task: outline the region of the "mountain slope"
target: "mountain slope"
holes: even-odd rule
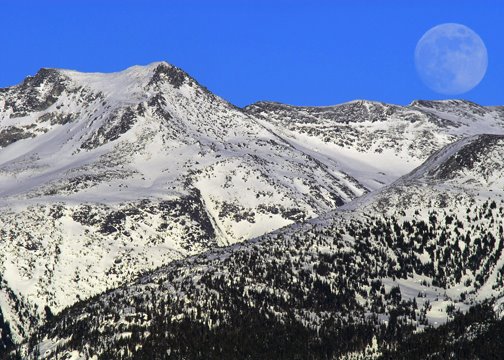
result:
[[[368,192],[386,186],[424,161],[432,152],[461,137],[486,132],[502,133],[503,111],[499,108],[485,108],[466,102],[416,102],[407,107],[361,101],[330,107],[313,108],[261,103],[239,109],[211,93],[180,69],[165,63],[154,63],[111,74],[85,73],[55,69],[43,69],[17,86],[0,90],[0,271],[0,306],[5,319],[10,322],[13,337],[17,342],[29,335],[34,327],[44,322],[46,307],[55,314],[74,303],[136,278],[139,274],[175,260],[260,236],[287,225],[308,220],[348,203]]]
[[[501,108],[486,108],[467,101],[450,100],[448,101],[415,101],[407,107],[367,101],[356,101],[335,106],[321,107],[300,107],[268,102],[260,102],[244,108],[247,112],[258,117],[259,121],[279,134],[292,145],[322,159],[330,159],[337,167],[350,174],[370,190],[376,190],[388,184],[417,167],[435,151],[448,144],[462,137],[479,134],[502,134],[504,122]]]
[[[446,324],[434,329],[430,329],[426,331],[400,340],[397,347],[385,352],[379,359],[403,359],[407,360],[440,359],[454,358],[467,360],[480,359],[495,359],[500,357],[504,350],[504,343],[496,338],[496,334],[502,334],[504,330],[504,319],[498,319],[490,303],[483,303],[473,307],[465,314],[456,314],[453,320]]]
[[[502,219],[504,215],[503,186],[498,182],[489,183],[486,179],[501,179],[504,175],[504,135],[481,135],[464,139],[433,154],[423,166],[377,193],[366,196],[360,202],[301,225],[294,225],[246,243],[213,251],[170,264],[142,277],[134,283],[106,293],[67,309],[41,329],[30,342],[31,355],[44,358],[65,355],[86,358],[162,358],[168,354],[174,358],[255,358],[330,358],[354,351],[361,351],[376,338],[380,349],[389,346],[413,331],[446,322],[457,310],[464,311],[484,299],[495,298],[494,309],[500,309],[503,302],[502,276],[504,268]],[[489,168],[485,175],[473,170],[484,166]],[[481,191],[481,182],[486,182],[485,191]]]
[[[0,91],[0,200],[1,242],[0,265],[2,274],[0,304],[18,339],[43,317],[46,304],[55,312],[76,301],[117,285],[143,271],[189,255],[263,234],[290,223],[315,216],[351,200],[367,191],[355,179],[327,166],[291,146],[247,114],[209,92],[181,70],[165,63],[155,63],[145,67],[134,67],[115,74],[86,74],[65,70],[43,69],[17,86]]]

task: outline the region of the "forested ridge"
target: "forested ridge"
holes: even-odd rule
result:
[[[266,238],[172,263],[140,278],[135,284],[114,290],[77,304],[54,317],[29,340],[33,359],[42,351],[45,337],[52,339],[54,346],[45,350],[52,356],[60,356],[75,348],[90,358],[95,355],[102,359],[179,358],[240,358],[331,359],[349,352],[364,351],[374,337],[381,349],[401,348],[401,341],[420,329],[428,329],[433,302],[445,301],[447,305],[441,311],[450,319],[456,316],[461,305],[473,303],[472,297],[494,271],[503,249],[501,224],[494,219],[501,218],[503,211],[502,202],[474,202],[461,217],[459,210],[447,208],[414,213],[408,216],[401,211],[391,215],[354,217],[336,220],[329,226],[305,224],[303,228],[274,234]],[[414,282],[419,290],[415,295],[403,294],[405,281]],[[448,295],[445,289],[457,284],[467,289],[456,297]],[[496,285],[502,281],[502,267],[497,273]]]

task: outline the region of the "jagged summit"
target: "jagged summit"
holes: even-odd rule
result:
[[[415,107],[413,106],[424,107],[449,106],[469,106],[474,108],[478,107],[482,108],[483,106],[468,100],[462,99],[457,99],[435,100],[426,100],[418,99],[411,102],[408,106]]]
[[[113,72],[83,72],[76,70],[64,68],[51,68],[54,70],[65,73],[69,73],[69,74],[73,73],[86,74],[109,75],[125,73],[130,73],[134,72],[141,73],[152,72],[160,66],[173,68],[177,68],[176,66],[169,63],[163,60],[159,61],[154,61],[150,63],[143,65],[132,65],[125,69]]]
[[[119,72],[107,73],[86,73],[70,70],[57,69],[58,72],[80,83],[106,90],[111,88],[104,85],[112,83],[115,88],[119,87],[122,90],[126,90],[132,86],[143,86],[146,90],[150,88],[156,89],[155,85],[159,86],[161,83],[165,82],[171,85],[176,89],[180,88],[184,84],[191,86],[197,84],[196,81],[180,68],[163,61],[159,62],[154,62],[144,66],[135,65]],[[122,86],[118,86],[119,82]]]
[[[143,66],[133,66],[122,71],[110,73],[80,72],[74,70],[41,68],[34,76],[27,77],[21,84],[8,88],[0,89],[0,94],[4,94],[5,101],[4,109],[10,117],[22,117],[34,112],[42,111],[47,109],[63,96],[77,93],[82,96],[82,91],[93,94],[102,98],[110,103],[138,103],[149,99],[161,93],[172,91],[184,91],[189,95],[190,89],[182,89],[184,85],[199,93],[209,94],[204,88],[200,87],[196,81],[181,69],[164,62],[156,62]]]
[[[171,71],[180,73],[187,78],[191,77],[181,69],[164,61],[158,61],[143,65],[135,65],[119,71],[111,72],[84,72],[76,70],[61,68],[41,68],[35,75],[26,77],[20,85],[29,86],[39,86],[45,80],[54,80],[59,77],[73,78],[76,80],[86,80],[91,81],[97,78],[101,79],[104,83],[105,80],[112,81],[115,79],[122,78],[128,79],[132,82],[141,82],[146,79],[149,83],[153,76],[157,76],[162,72],[167,72]]]
[[[366,100],[354,100],[347,102],[333,105],[315,106],[309,106],[291,105],[278,102],[268,101],[259,101],[244,107],[244,111],[257,112],[268,110],[280,110],[301,111],[321,113],[325,112],[332,113],[336,115],[348,108],[357,109],[362,108],[367,110],[372,109],[378,109],[382,107],[393,107],[397,106],[381,102]]]
[[[460,100],[453,99],[449,100],[438,100],[434,101],[418,100],[411,103],[409,107],[413,109],[417,109],[445,119],[463,127],[473,126],[477,122],[481,128],[481,133],[495,133],[495,128],[493,131],[491,127],[502,127],[502,120],[497,124],[495,124],[494,118],[501,118],[502,108],[496,107],[486,107],[467,100]]]
[[[383,102],[376,101],[363,99],[357,99],[346,102],[337,104],[329,105],[307,106],[309,105],[295,105],[289,104],[273,101],[261,100],[245,106],[244,109],[250,109],[266,107],[292,108],[293,109],[333,109],[341,106],[352,105],[359,105],[363,106],[376,105],[382,105],[395,106],[391,104],[387,104]]]

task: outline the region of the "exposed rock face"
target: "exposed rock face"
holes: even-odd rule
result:
[[[499,159],[502,157],[504,140],[504,135],[481,135],[476,138],[450,157],[443,165],[443,166],[431,171],[430,175],[440,180],[450,180],[455,178],[465,172],[474,174],[475,179],[480,178],[487,180],[491,177],[497,177],[501,175],[504,165]]]
[[[41,69],[35,76],[26,78],[23,83],[15,87],[1,90],[6,96],[3,106],[3,112],[10,112],[10,117],[22,117],[34,112],[45,110],[55,103],[64,90],[69,79],[56,70],[52,69]]]
[[[15,126],[11,126],[1,130],[0,135],[0,147],[5,147],[19,140],[28,138],[34,136],[34,134],[33,134],[28,131],[24,129],[19,128]]]

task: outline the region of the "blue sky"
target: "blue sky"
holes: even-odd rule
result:
[[[111,1],[18,1],[2,1],[0,12],[0,87],[12,86],[42,67],[68,68],[83,71],[117,71],[133,65],[163,60],[183,68],[212,91],[240,107],[262,99],[300,105],[331,105],[355,99],[369,99],[405,105],[415,99],[437,99],[444,98],[425,87],[416,73],[413,56],[416,43],[426,30],[440,23],[453,22],[465,24],[478,33],[488,48],[489,64],[487,74],[478,87],[460,97],[486,105],[504,105],[504,6],[497,1],[368,0],[312,1],[255,0]]]

